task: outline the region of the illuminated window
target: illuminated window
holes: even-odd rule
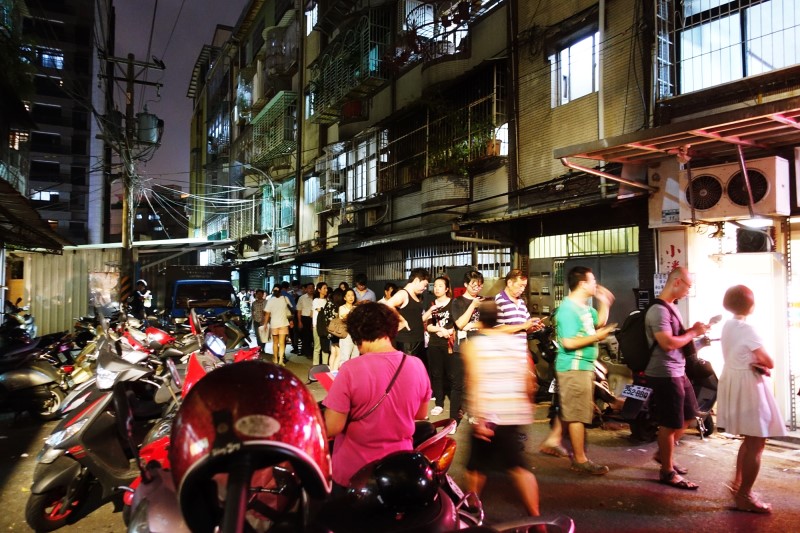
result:
[[[739,1],[721,0],[697,0],[690,2],[671,0],[659,0],[657,21],[658,29],[657,67],[659,96],[663,98],[692,92],[798,64],[800,60],[800,5],[794,0]]]
[[[583,37],[564,46],[548,57],[551,67],[551,108],[566,104],[581,97],[597,91],[598,83],[598,68],[597,64],[599,33],[595,32],[587,37]]]

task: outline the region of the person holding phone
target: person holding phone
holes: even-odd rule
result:
[[[571,470],[586,474],[603,475],[609,471],[607,466],[597,464],[587,458],[585,451],[585,426],[592,423],[594,412],[593,396],[594,392],[594,363],[599,354],[598,342],[606,338],[614,329],[613,325],[606,326],[610,307],[615,299],[612,293],[598,284],[592,271],[589,267],[575,266],[569,272],[567,278],[569,293],[557,310],[555,315],[558,349],[555,365],[561,403],[559,415],[563,426],[567,428],[574,454]],[[598,302],[598,310],[589,304],[589,297]]]

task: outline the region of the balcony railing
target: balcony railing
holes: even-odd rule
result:
[[[285,154],[293,152],[297,145],[296,133],[297,115],[297,94],[289,91],[282,91],[275,96],[253,120],[253,153],[252,162],[257,163],[263,163]]]
[[[342,105],[350,100],[372,96],[389,78],[389,71],[384,63],[384,57],[391,41],[390,11],[384,8],[376,8],[359,18],[356,23],[337,37],[326,49],[311,67],[311,81],[310,85],[313,101],[313,121],[319,123],[333,123],[338,119]]]

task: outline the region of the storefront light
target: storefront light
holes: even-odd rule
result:
[[[762,228],[769,227],[773,226],[773,222],[771,219],[763,218],[755,218],[751,219],[741,220],[742,225],[752,228]]]

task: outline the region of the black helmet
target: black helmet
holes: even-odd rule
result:
[[[137,279],[136,285],[143,284],[146,288],[147,286],[147,282],[143,279],[139,279],[138,281]]]
[[[403,513],[428,506],[436,500],[438,489],[438,483],[435,478],[433,468],[428,460],[422,453],[410,451],[400,451],[368,464],[356,473],[351,480],[348,490],[348,497],[367,508],[383,508],[395,513]]]

